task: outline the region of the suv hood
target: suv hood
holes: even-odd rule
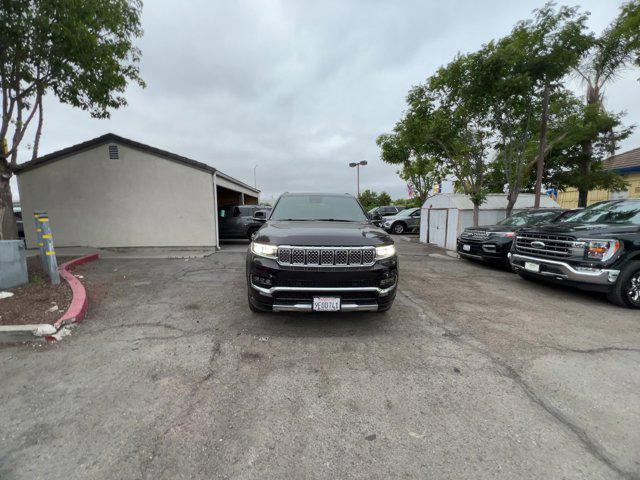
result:
[[[564,223],[547,224],[535,227],[525,228],[520,231],[536,232],[552,234],[562,234],[582,237],[587,238],[601,238],[605,235],[613,235],[629,233],[640,232],[640,226],[631,224],[604,224],[582,223],[573,223],[568,222]]]
[[[258,232],[255,241],[276,245],[317,246],[375,246],[394,243],[391,237],[384,231],[366,222],[337,222],[315,221],[268,221]]]
[[[483,225],[485,226],[469,227],[464,230],[469,231],[476,231],[497,232],[506,232],[515,231],[523,228],[521,225],[520,227],[501,225]]]

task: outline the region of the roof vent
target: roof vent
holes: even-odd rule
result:
[[[109,158],[111,160],[117,160],[119,159],[119,155],[118,146],[116,145],[110,145],[108,146]]]

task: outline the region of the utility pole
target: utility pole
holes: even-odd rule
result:
[[[254,175],[254,187],[257,188],[256,171],[258,165],[256,164],[254,167],[253,171]]]
[[[349,167],[355,167],[357,171],[357,196],[359,199],[360,193],[360,189],[359,170],[360,166],[364,166],[367,165],[367,160],[362,160],[364,161],[349,163]]]

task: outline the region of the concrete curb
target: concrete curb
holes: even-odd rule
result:
[[[99,254],[95,253],[78,258],[62,264],[59,268],[60,274],[68,283],[72,291],[72,299],[67,311],[53,324],[57,332],[63,326],[69,323],[77,323],[82,321],[86,312],[88,305],[88,301],[86,291],[83,284],[70,272],[71,268],[99,259]]]
[[[78,258],[62,264],[59,268],[60,276],[66,280],[72,291],[72,300],[67,310],[54,324],[12,325],[0,326],[0,343],[8,343],[24,342],[36,340],[56,341],[68,333],[67,325],[80,322],[85,316],[88,305],[87,295],[84,286],[69,270],[73,267],[99,259],[99,254],[96,253]]]

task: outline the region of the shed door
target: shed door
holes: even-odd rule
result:
[[[429,238],[430,242],[440,246],[445,247],[446,243],[446,229],[447,209],[432,209],[430,213]]]

